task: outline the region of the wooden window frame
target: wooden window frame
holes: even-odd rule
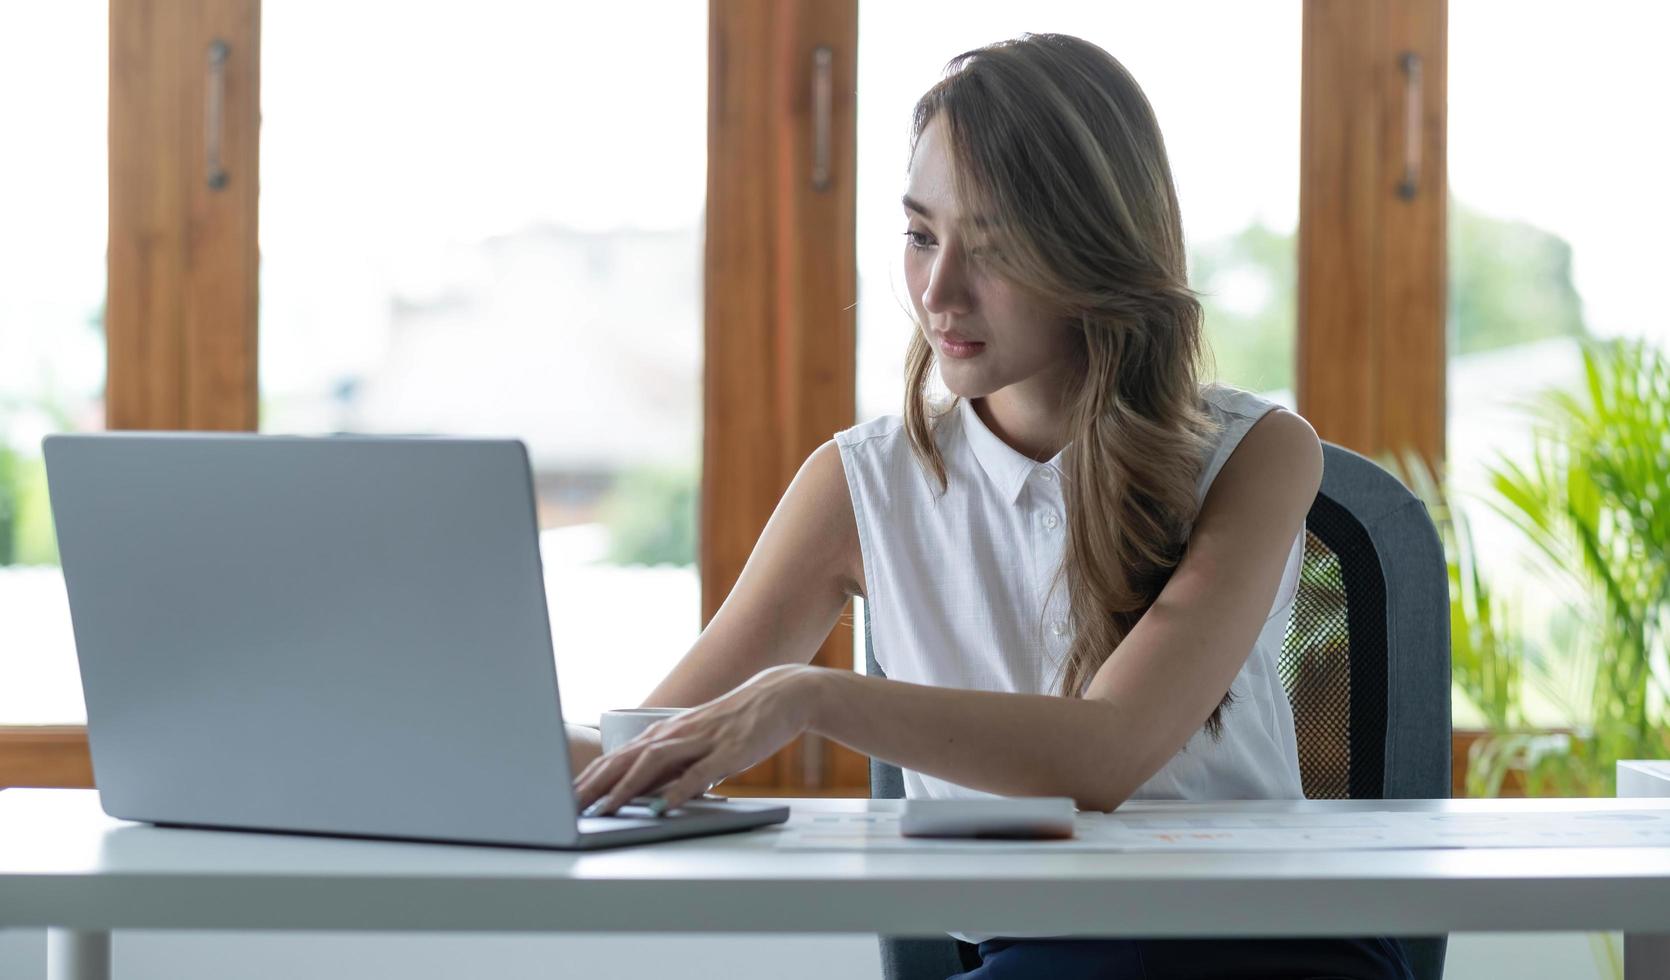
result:
[[[856,351],[855,173],[858,0],[710,0],[708,192],[705,265],[704,447],[700,524],[703,623],[710,619],[735,581],[781,494],[807,454],[855,419]],[[1300,408],[1324,438],[1373,455],[1413,448],[1431,460],[1442,459],[1444,422],[1445,0],[1303,0],[1297,393]],[[257,423],[256,299],[260,0],[110,0],[110,206],[107,424],[111,428],[255,430]],[[868,795],[868,759],[839,745],[806,736],[721,786],[742,795]],[[84,727],[0,727],[0,785],[91,786]],[[230,180],[218,190],[205,180],[204,111],[209,43],[227,40],[222,154]],[[1405,81],[1397,59],[1409,50],[1423,59],[1419,116],[1423,183],[1413,200],[1397,196],[1405,148]],[[853,638],[849,615],[818,651],[815,664],[851,670]],[[818,48],[829,50],[827,100],[814,91]],[[827,153],[827,179],[813,184],[812,171],[819,140]]]
[[[1302,54],[1297,385],[1298,408],[1323,438],[1374,458],[1414,451],[1435,465],[1444,459],[1446,360],[1446,208],[1447,0],[1304,0]],[[1406,154],[1414,138],[1419,166],[1412,196],[1402,194]],[[1406,54],[1419,58],[1419,99],[1411,116],[1409,76],[1401,61]]]
[[[708,198],[706,211],[704,437],[700,526],[703,625],[710,620],[730,591],[784,490],[811,451],[856,419],[856,78],[857,0],[710,0]],[[868,757],[814,735],[805,735],[718,787],[737,795],[868,795]],[[853,666],[851,616],[844,616],[814,657],[815,665],[851,670]],[[818,98],[819,49],[828,56],[825,101]],[[827,160],[816,166],[822,124]]]

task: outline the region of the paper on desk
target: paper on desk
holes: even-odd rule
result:
[[[1205,851],[1330,850],[1480,847],[1568,847],[1647,846],[1670,847],[1670,814],[1670,810],[1570,811],[1533,814],[1423,813],[1400,811],[1360,811],[1325,814],[1214,814],[1122,816],[1118,814],[1080,813],[1075,816],[1075,838],[1064,840],[1009,840],[902,837],[899,831],[900,813],[795,814],[776,836],[775,847],[788,850],[939,851],[943,850],[1016,851]]]

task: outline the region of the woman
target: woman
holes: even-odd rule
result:
[[[845,430],[813,453],[790,485],[723,608],[645,705],[696,705],[606,757],[589,759],[576,782],[580,804],[599,814],[653,790],[672,808],[810,730],[903,768],[908,796],[1070,795],[1083,807],[1111,811],[1128,798],[1302,798],[1292,715],[1274,666],[1296,587],[1305,515],[1321,481],[1321,444],[1305,420],[1247,393],[1197,381],[1202,310],[1187,285],[1180,213],[1158,124],[1136,81],[1104,50],[1071,36],[1029,35],[962,54],[916,106],[906,195],[904,272],[918,328],[910,343],[906,411]],[[1049,973],[1059,977],[1408,977],[1400,947],[1386,939],[1148,941],[957,934],[973,979]],[[806,666],[851,596],[865,596],[884,679]],[[926,393],[935,368],[952,401],[932,407]]]

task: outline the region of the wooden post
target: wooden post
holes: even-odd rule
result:
[[[1371,456],[1417,451],[1432,464],[1444,456],[1446,359],[1446,0],[1304,0],[1299,247],[1298,406],[1323,438]]]
[[[709,142],[705,280],[704,454],[700,538],[704,625],[732,588],[779,498],[806,457],[837,430],[853,424],[856,408],[855,91],[857,0],[712,0],[710,5]],[[808,736],[721,785],[742,793],[808,791],[850,781],[858,794],[867,786],[866,762],[857,754]],[[813,663],[851,670],[852,631],[846,623],[836,628]]]
[[[107,424],[111,429],[187,429],[254,430],[257,425],[257,241],[260,0],[111,0],[110,14],[108,351]],[[216,163],[225,176],[217,181],[210,172]]]

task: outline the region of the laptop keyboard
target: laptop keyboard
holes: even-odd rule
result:
[[[616,830],[668,824],[712,814],[717,808],[702,808],[699,804],[725,803],[729,798],[708,794],[691,799],[688,803],[698,805],[694,810],[685,805],[674,811],[658,816],[648,806],[651,797],[638,797],[618,807],[613,814],[578,818],[578,828],[581,833]]]
[[[596,832],[663,825],[667,824],[668,820],[649,817],[643,818],[611,815],[586,818],[580,818],[578,828],[582,834]],[[677,822],[675,817],[673,822]]]
[[[613,814],[580,818],[579,825],[582,832],[589,830],[610,830],[631,827],[664,824],[696,815],[686,809],[681,809],[658,816],[646,805],[637,804],[638,800],[648,801],[649,797],[641,797],[618,807]]]

